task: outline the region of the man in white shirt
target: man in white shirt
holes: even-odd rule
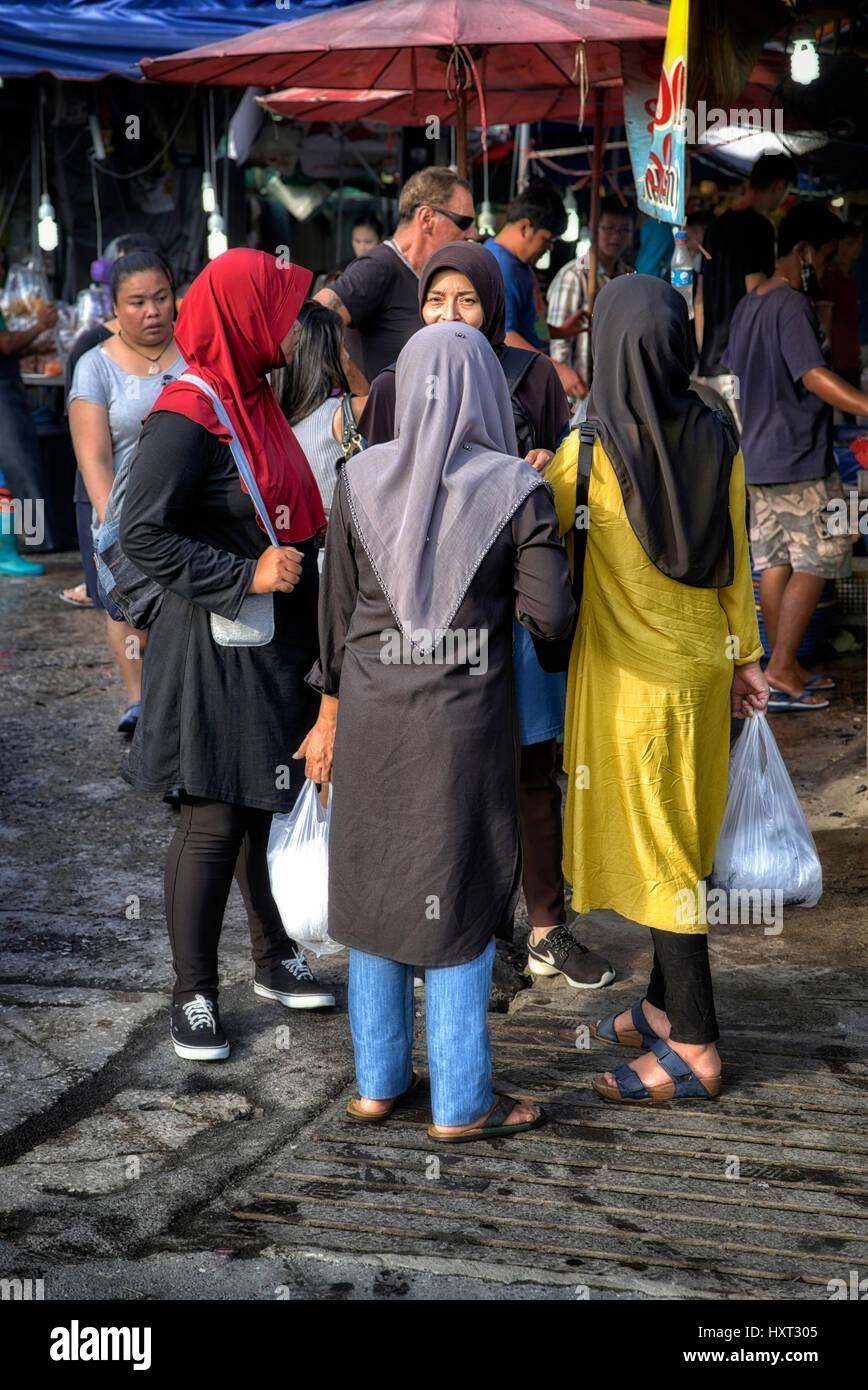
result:
[[[598,292],[611,277],[631,271],[631,267],[621,258],[632,238],[632,220],[630,210],[613,196],[601,200],[597,240]],[[590,312],[589,289],[590,249],[585,254],[564,265],[554,278],[547,295],[547,321],[550,328],[558,328],[579,311]],[[550,352],[553,361],[569,365],[587,385],[591,335],[585,330],[572,337],[552,337]]]

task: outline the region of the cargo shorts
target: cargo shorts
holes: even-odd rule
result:
[[[750,506],[750,546],[754,567],[760,571],[779,566],[789,566],[795,571],[826,579],[840,578],[849,573],[853,539],[849,534],[838,534],[839,528],[830,524],[832,514],[826,509],[832,499],[847,500],[837,469],[826,477],[797,483],[751,484],[747,488]]]

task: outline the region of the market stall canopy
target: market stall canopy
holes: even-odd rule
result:
[[[620,81],[618,42],[630,39],[665,39],[668,9],[628,0],[597,0],[581,8],[571,0],[365,0],[340,12],[314,15],[234,39],[142,62],[145,77],[163,81],[271,87],[293,85],[358,91],[445,92],[454,50],[465,50],[475,65],[486,100],[491,93],[558,89],[575,85],[581,78],[581,45],[586,43],[587,79],[591,85]]]
[[[26,77],[45,71],[61,78],[95,80],[113,74],[140,80],[139,62],[144,55],[164,55],[192,45],[231,39],[258,27],[272,25],[281,11],[272,0],[212,0],[206,7],[189,0],[73,0],[1,0],[0,5],[0,77]],[[293,15],[313,14],[348,4],[354,0],[291,0]]]
[[[299,87],[257,97],[257,103],[276,116],[314,122],[346,122],[364,120],[397,126],[424,125],[434,118],[447,125],[456,123],[455,104],[444,91],[412,92],[373,90],[354,91]],[[485,114],[488,126],[545,120],[576,123],[579,115],[579,99],[575,87],[557,91],[491,92],[485,93]],[[619,125],[624,120],[620,88],[612,86],[606,92],[605,120],[607,125]],[[469,126],[480,126],[482,121],[480,102],[475,90],[467,93],[466,119]],[[589,108],[585,113],[585,124],[589,123],[593,114]]]

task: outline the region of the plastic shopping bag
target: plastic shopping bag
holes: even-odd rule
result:
[[[328,937],[328,847],[331,801],[331,787],[327,808],[322,808],[315,783],[307,779],[291,814],[274,814],[267,853],[271,889],[285,929],[290,938],[318,956],[336,953],[343,948]]]
[[[761,713],[748,718],[731,755],[727,802],[716,847],[710,884],[726,890],[782,892],[782,903],[815,906],[822,893],[822,871],[815,844],[767,720]]]

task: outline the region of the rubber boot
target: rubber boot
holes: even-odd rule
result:
[[[40,575],[46,573],[44,565],[24,559],[19,555],[15,535],[5,529],[3,514],[0,512],[0,575],[6,575],[19,577]]]

